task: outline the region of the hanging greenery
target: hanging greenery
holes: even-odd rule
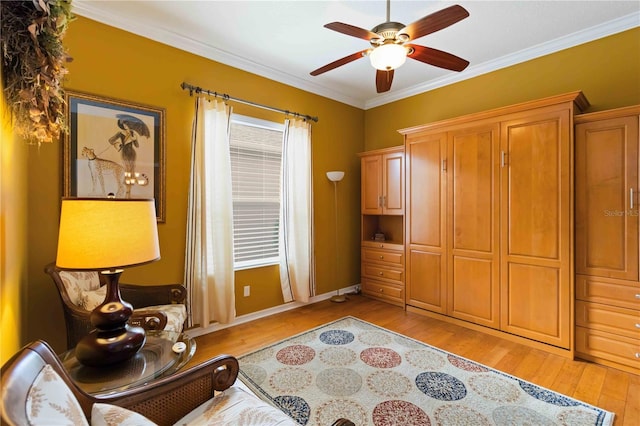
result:
[[[63,77],[67,72],[64,63],[71,61],[62,43],[62,39],[72,18],[71,9],[71,0],[21,0],[17,1],[0,1],[0,19],[1,25],[0,38],[3,58],[2,73],[5,100],[11,111],[15,131],[26,140],[33,143],[51,142],[59,138],[60,134],[65,128],[64,103],[64,93],[61,86]]]

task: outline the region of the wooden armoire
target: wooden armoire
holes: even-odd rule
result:
[[[574,351],[574,167],[573,136],[574,116],[589,105],[581,91],[400,130],[405,140],[406,182],[405,221],[405,300],[408,310],[458,323],[570,357]]]
[[[576,354],[580,357],[640,374],[640,293],[639,260],[639,179],[640,106],[623,108],[581,115],[576,117],[576,308]]]

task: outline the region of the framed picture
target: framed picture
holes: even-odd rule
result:
[[[65,197],[128,198],[151,198],[155,199],[158,222],[165,222],[164,188],[165,178],[164,154],[165,150],[165,113],[163,109],[113,99],[66,91],[68,133],[65,134],[63,155],[64,169],[63,193]]]

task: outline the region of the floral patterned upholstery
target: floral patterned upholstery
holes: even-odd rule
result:
[[[27,396],[26,407],[27,417],[30,425],[36,426],[40,425],[44,426],[65,425],[73,426],[76,425],[89,425],[79,404],[74,395],[64,382],[51,366],[47,364],[42,369],[33,382]]]
[[[257,396],[238,386],[234,385],[206,402],[178,421],[175,426],[189,425],[226,426],[236,425],[241,426],[255,425],[266,426],[298,426],[298,423],[275,407],[261,400]]]
[[[158,426],[140,414],[139,414],[121,407],[109,404],[99,403],[95,403],[92,408],[91,419],[91,426]]]

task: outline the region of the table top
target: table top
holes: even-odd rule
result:
[[[85,366],[77,361],[74,348],[60,355],[63,365],[71,377],[81,389],[90,394],[108,394],[139,386],[150,382],[158,378],[171,375],[184,366],[194,354],[196,349],[196,343],[194,339],[184,334],[166,331],[147,331],[145,343],[138,353],[128,360],[113,365],[98,367]],[[186,350],[178,354],[173,351],[172,346],[177,342],[183,342],[187,345]]]

